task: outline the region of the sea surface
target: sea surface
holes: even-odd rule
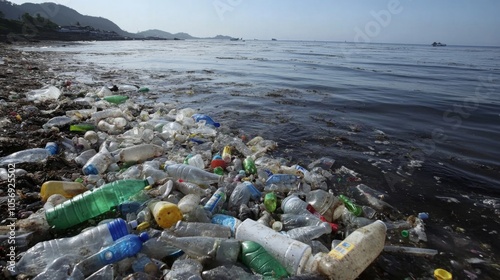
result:
[[[321,157],[336,159],[334,169],[344,166],[356,172],[360,182],[387,194],[388,202],[409,216],[428,211],[430,217],[426,224],[429,240],[427,247],[449,252],[457,260],[449,260],[449,269],[461,271],[463,278],[470,272],[482,279],[499,275],[499,270],[483,264],[499,263],[500,245],[498,235],[500,225],[500,48],[460,46],[433,47],[428,45],[376,44],[358,44],[345,42],[188,40],[184,41],[127,41],[95,42],[27,48],[27,50],[60,52],[62,57],[71,57],[66,63],[82,68],[65,74],[75,77],[73,82],[95,85],[131,84],[150,87],[150,93],[138,95],[137,101],[174,103],[180,108],[191,107],[211,116],[237,133],[252,136],[258,135],[278,142],[279,148],[274,154],[304,166]],[[333,189],[342,193],[345,178],[339,177]],[[476,263],[464,261],[476,258]]]

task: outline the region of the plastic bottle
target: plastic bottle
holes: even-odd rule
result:
[[[195,122],[205,121],[205,125],[208,125],[213,126],[217,128],[220,127],[220,123],[215,122],[212,118],[206,115],[202,114],[193,114],[192,117],[193,118]]]
[[[174,184],[176,189],[185,195],[194,194],[203,197],[210,195],[210,189],[204,189],[197,185],[198,184],[187,182],[183,182],[176,181]]]
[[[194,259],[176,259],[172,265],[170,270],[164,279],[172,280],[177,279],[184,279],[201,280],[201,272],[203,269],[203,265],[198,261]]]
[[[171,165],[166,165],[165,170],[170,176],[177,180],[180,179],[201,185],[207,185],[220,182],[224,179],[222,176],[208,172],[204,170],[193,166],[182,164],[173,164]]]
[[[70,131],[73,132],[85,132],[96,129],[95,128],[95,125],[91,124],[81,123],[80,124],[76,124],[70,125]]]
[[[139,144],[141,145],[136,145],[122,149],[116,159],[117,161],[126,162],[141,162],[151,158],[162,156],[164,153],[163,147],[157,145],[149,144]]]
[[[253,185],[249,182],[243,182],[238,184],[231,194],[229,201],[228,206],[230,210],[238,207],[243,204],[247,204],[250,199],[251,198],[255,199],[256,200],[260,199],[261,195],[260,191],[257,190],[254,185]]]
[[[29,162],[40,162],[48,158],[48,157],[57,153],[57,145],[53,142],[47,143],[46,148],[36,148],[28,149],[16,152],[4,157],[0,159],[0,166],[4,166],[10,164],[15,164]]]
[[[297,182],[298,184],[298,179],[296,175],[288,174],[272,174],[266,181],[266,186],[268,186],[272,184],[281,185],[295,185]]]
[[[118,239],[129,234],[131,227],[122,219],[116,219],[108,223],[103,224],[83,232],[76,236],[67,238],[55,239],[38,243],[34,246],[27,250],[21,259],[16,265],[16,270],[29,275],[34,275],[38,274],[49,264],[57,258],[64,254],[69,254],[77,249],[78,257],[82,259],[98,251],[103,247],[111,244]]]
[[[218,255],[232,256],[232,261],[235,263],[240,252],[240,243],[233,239],[227,239],[201,236],[191,237],[177,237],[170,234],[165,230],[161,235],[161,239],[173,246],[180,249],[190,256],[195,257],[207,257],[211,259],[216,259]]]
[[[127,235],[120,238],[108,247],[103,249],[97,253],[85,259],[77,264],[74,269],[82,272],[85,277],[95,272],[108,264],[112,264],[117,262],[126,258],[132,257],[138,253],[139,253],[142,248],[142,244],[150,238],[146,233],[141,233],[139,236],[132,234]]]
[[[249,267],[253,271],[266,277],[270,277],[274,279],[278,279],[287,278],[288,276],[287,270],[270,254],[262,247],[259,243],[251,241],[243,241],[241,244],[241,259],[242,263]]]
[[[226,161],[224,161],[220,155],[215,155],[212,159],[212,160],[210,164],[210,168],[213,169],[217,168],[218,167],[222,168],[223,170],[226,169],[227,166]]]
[[[175,225],[171,230],[174,235],[178,237],[203,236],[208,237],[227,238],[231,238],[231,231],[228,227],[221,225],[213,223],[209,223],[191,222],[178,221]]]
[[[257,169],[255,165],[253,157],[247,156],[243,162],[243,166],[245,171],[248,175],[253,174],[257,174]]]
[[[391,205],[381,199],[382,198],[387,196],[387,194],[382,193],[367,186],[363,184],[360,184],[356,186],[349,188],[349,192],[352,198],[356,199],[359,203],[371,206],[374,209],[379,212],[389,215],[390,218],[395,219],[402,218],[401,213],[395,208]]]
[[[123,112],[121,109],[117,108],[112,108],[114,109],[109,109],[92,113],[91,118],[93,120],[97,123],[102,119],[113,117],[113,118],[117,117],[121,117],[123,116]]]
[[[264,204],[265,208],[268,212],[272,213],[276,210],[277,206],[277,197],[275,193],[273,192],[269,192],[271,193],[267,193],[264,198]]]
[[[46,211],[45,213],[48,224],[57,229],[65,229],[107,212],[112,208],[124,202],[147,186],[155,183],[150,177],[145,180],[121,180],[109,183],[98,188],[78,195],[69,200]]]
[[[280,263],[284,266],[289,274],[294,275],[301,274],[304,270],[307,262],[311,256],[311,247],[308,245],[290,238],[265,226],[250,219],[246,219],[236,230],[235,239],[243,241],[253,241],[258,243]]]
[[[222,154],[222,158],[226,163],[230,163],[232,159],[231,148],[232,147],[228,145],[224,147],[223,150]]]
[[[229,228],[231,230],[232,236],[234,236],[237,228],[241,225],[242,221],[232,216],[227,215],[223,214],[216,214],[212,216],[211,221],[212,223],[222,225]]]
[[[195,208],[199,206],[200,201],[201,197],[197,194],[188,194],[181,198],[181,199],[177,204],[177,206],[182,213],[185,214],[192,212]]]
[[[287,236],[293,239],[301,242],[308,243],[312,240],[320,237],[325,234],[329,234],[332,232],[332,228],[329,223],[325,222],[320,223],[322,224],[317,225],[307,226],[291,229],[283,233]]]
[[[205,164],[201,155],[199,153],[188,158],[187,163],[188,164],[192,166],[194,166],[200,169],[203,169],[205,166]]]
[[[241,267],[234,265],[230,266],[219,266],[210,270],[206,270],[202,272],[202,276],[203,280],[211,280],[232,279],[258,280],[260,280],[263,278],[248,272]]]
[[[221,187],[214,193],[206,204],[205,203],[204,209],[211,213],[212,214],[218,211],[218,210],[226,200],[226,195],[225,188]]]
[[[111,95],[109,96],[105,96],[103,99],[111,103],[115,104],[119,104],[124,102],[130,98],[128,96],[120,95]]]
[[[42,127],[45,129],[50,129],[53,127],[62,127],[72,122],[73,121],[72,118],[65,116],[56,116],[47,121]]]
[[[338,205],[339,203],[338,199],[331,193],[318,188],[317,190],[313,190],[306,194],[306,201],[311,205],[323,216],[330,222],[332,221],[334,206]]]
[[[174,225],[183,218],[182,213],[177,206],[173,203],[166,201],[153,201],[148,204],[148,207],[151,211],[156,221],[159,226],[165,229],[169,228]]]
[[[87,162],[83,167],[82,170],[85,175],[88,175],[93,174],[91,175],[103,174],[111,163],[113,159],[112,156],[106,148],[102,148],[97,154],[90,158]]]
[[[46,86],[44,87],[36,90],[32,90],[27,93],[26,94],[26,99],[30,101],[37,101],[54,100],[58,99],[61,94],[61,91],[57,88],[53,86]]]
[[[363,217],[359,217],[355,215],[350,211],[346,208],[344,206],[344,209],[341,218],[342,222],[347,226],[351,227],[352,228],[357,228],[365,226],[374,222],[374,221]]]
[[[362,215],[363,211],[361,207],[353,202],[347,197],[343,195],[339,195],[339,199],[343,202],[345,207],[356,216],[358,216],[358,217]]]
[[[358,229],[345,238],[341,243],[334,248],[327,254],[323,253],[319,253],[312,258],[308,265],[308,269],[312,272],[318,272],[332,279],[339,279],[354,280],[376,259],[383,249],[386,236],[386,229],[385,224],[378,220],[373,223]]]
[[[41,187],[40,193],[41,199],[44,203],[49,197],[54,194],[60,194],[67,198],[71,198],[75,196],[88,190],[83,184],[77,182],[57,181],[48,181],[43,183]]]
[[[308,226],[315,226],[320,225],[325,222],[322,221],[318,218],[312,215],[289,214],[288,214],[283,214],[279,217],[283,225],[283,230],[287,231],[292,229],[297,228]]]

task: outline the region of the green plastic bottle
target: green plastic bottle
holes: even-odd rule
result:
[[[120,180],[106,184],[96,189],[82,193],[65,202],[47,210],[45,213],[48,224],[56,229],[65,229],[86,221],[92,218],[110,211],[111,208],[117,206],[122,203],[127,201],[132,196],[136,194],[147,186],[153,184],[154,180],[149,177],[145,180]]]
[[[85,132],[90,130],[94,130],[95,129],[95,125],[91,124],[87,124],[83,123],[82,124],[78,124],[70,125],[70,131],[75,132]]]
[[[124,102],[130,98],[128,96],[120,95],[110,95],[112,96],[107,96],[103,98],[105,100],[111,103],[116,104],[120,104]]]
[[[275,193],[273,192],[269,192],[271,193],[267,193],[264,198],[264,205],[267,211],[271,213],[272,213],[276,210],[277,206],[277,197]]]
[[[240,257],[243,264],[250,268],[257,273],[269,278],[276,279],[280,279],[288,277],[288,273],[284,267],[258,243],[251,241],[243,241],[241,244],[241,252]]]
[[[345,207],[352,213],[356,216],[358,217],[362,215],[363,211],[362,207],[358,206],[347,197],[343,195],[339,195],[339,199],[343,202]]]
[[[149,92],[149,88],[145,87],[142,87],[138,89],[138,92],[144,93]]]
[[[243,162],[243,166],[246,173],[250,175],[251,174],[257,174],[257,169],[255,165],[254,161],[252,157],[246,157],[244,161]]]

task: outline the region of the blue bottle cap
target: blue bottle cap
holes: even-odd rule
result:
[[[91,164],[83,168],[83,171],[85,175],[98,175],[98,170]]]
[[[143,232],[139,234],[139,239],[143,242],[145,242],[150,239],[149,235],[145,232]]]
[[[58,150],[58,145],[54,142],[48,142],[45,147],[46,150],[49,151],[50,154],[53,155],[57,154]]]
[[[109,230],[113,240],[116,240],[120,238],[129,234],[127,224],[123,219],[119,218],[107,223],[108,229]]]
[[[212,157],[213,160],[222,159],[222,157],[220,155],[216,154],[217,155],[214,155],[213,159]]]

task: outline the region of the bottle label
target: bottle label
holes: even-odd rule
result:
[[[330,251],[328,255],[338,260],[340,260],[347,255],[347,253],[351,251],[355,246],[354,244],[347,242],[343,241]]]

